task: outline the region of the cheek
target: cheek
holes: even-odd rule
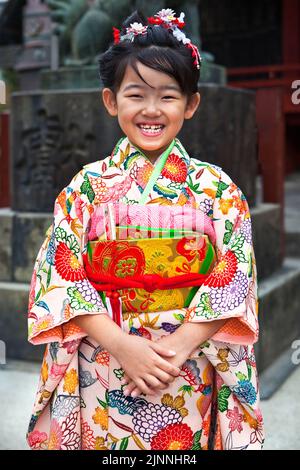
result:
[[[179,106],[179,107],[174,108],[172,111],[170,110],[169,117],[170,123],[176,126],[177,125],[181,125],[184,120],[184,108]]]
[[[179,120],[180,119],[184,119],[185,107],[183,103],[179,102],[178,103],[174,103],[169,109],[169,113],[173,115],[173,117]]]
[[[137,106],[130,104],[126,103],[128,104],[123,104],[125,105],[121,107],[120,106],[118,114],[120,120],[121,119],[125,121],[131,121],[134,117],[135,115],[138,111]]]

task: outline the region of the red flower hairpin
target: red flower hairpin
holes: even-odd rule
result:
[[[114,27],[113,28],[113,32],[114,44],[118,44],[120,41],[121,33],[120,35],[120,30]]]
[[[171,9],[162,9],[153,16],[147,18],[149,25],[161,26],[172,31],[175,38],[191,50],[192,56],[194,59],[194,64],[199,70],[202,59],[196,45],[192,43],[190,39],[186,37],[185,33],[182,30],[185,25],[184,19],[185,15],[183,11],[177,19],[175,12]],[[133,41],[135,36],[141,34],[143,35],[147,33],[148,25],[144,25],[136,22],[131,24],[129,28],[126,28],[126,34],[121,35],[120,30],[114,27],[113,30],[114,44],[118,44],[120,42],[126,40]]]

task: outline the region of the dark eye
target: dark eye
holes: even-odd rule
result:
[[[142,98],[142,96],[140,95],[131,95],[128,97],[133,98]]]
[[[172,99],[176,99],[176,97],[174,96],[164,96],[163,99],[169,99],[167,100]]]

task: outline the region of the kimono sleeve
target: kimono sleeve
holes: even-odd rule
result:
[[[216,236],[216,242],[217,264],[197,292],[190,305],[191,311],[188,321],[197,322],[211,321],[224,318],[228,320],[220,330],[212,337],[217,340],[237,344],[252,344],[258,340],[258,323],[257,319],[258,307],[257,284],[257,274],[255,257],[252,238],[252,226],[248,203],[241,190],[221,168],[220,176],[213,206],[213,220]]]
[[[88,280],[83,265],[82,254],[86,249],[87,238],[90,221],[90,213],[93,209],[86,194],[82,192],[86,180],[83,169],[72,180],[70,184],[61,191],[55,201],[53,222],[47,231],[46,238],[40,249],[35,262],[30,289],[28,315],[28,341],[34,344],[40,344],[52,342],[58,342],[62,344],[68,341],[77,340],[87,335],[71,320],[78,315],[108,313],[100,296]]]

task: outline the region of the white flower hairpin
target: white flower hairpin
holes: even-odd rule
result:
[[[114,44],[127,40],[133,42],[136,35],[146,35],[148,26],[151,25],[161,26],[172,31],[173,36],[191,50],[192,57],[194,58],[194,64],[199,70],[202,60],[199,51],[196,45],[192,43],[190,39],[186,37],[186,36],[182,29],[185,25],[184,19],[185,15],[182,11],[180,15],[177,19],[175,12],[171,9],[162,9],[152,17],[147,18],[149,25],[144,25],[141,23],[135,22],[126,28],[126,34],[121,35],[120,30],[114,27],[113,28]]]

